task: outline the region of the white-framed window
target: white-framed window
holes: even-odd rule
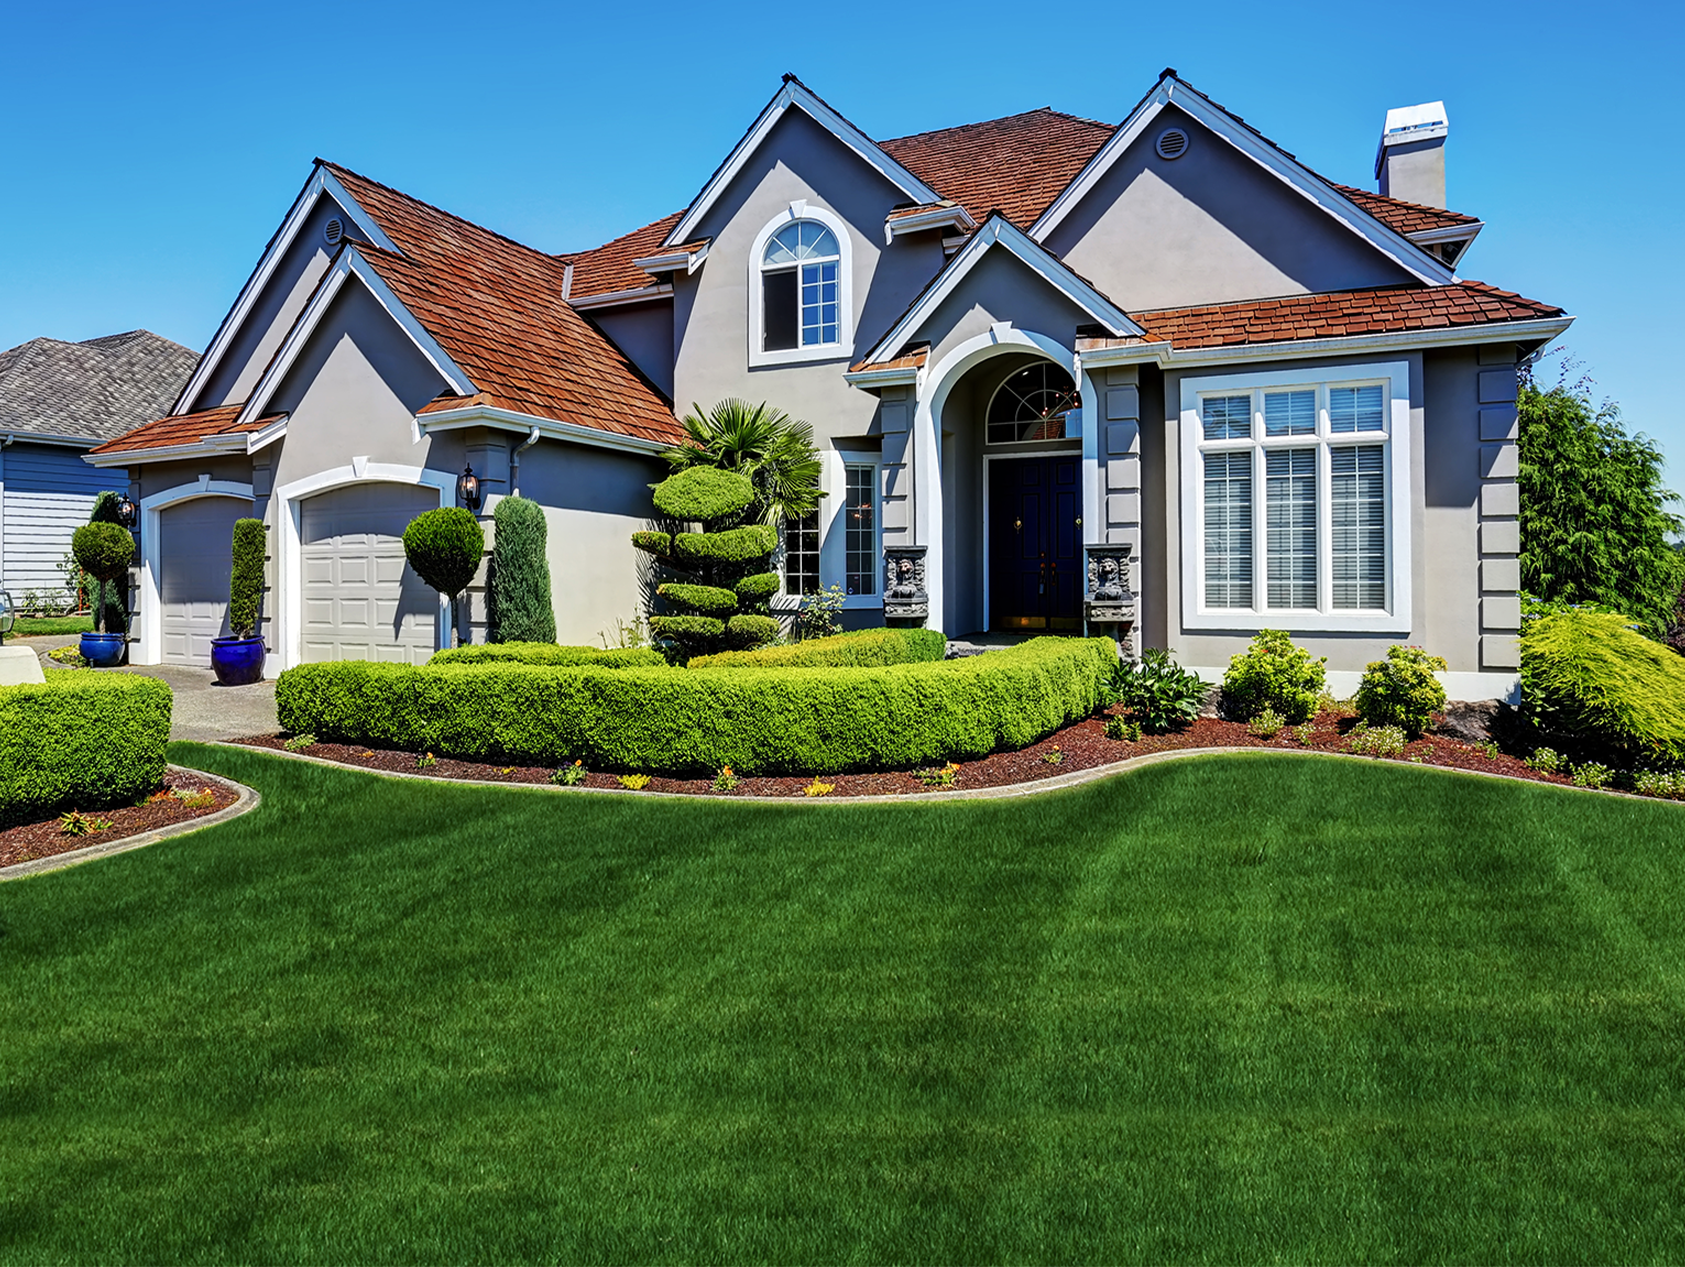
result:
[[[995,391],[986,413],[986,442],[990,444],[1022,443],[1067,438],[1067,416],[1081,408],[1080,392],[1070,372],[1051,361],[1037,361],[1008,376]]]
[[[849,463],[844,465],[845,493],[843,512],[845,576],[845,593],[850,596],[876,594],[880,562],[876,484],[878,467],[874,464]]]
[[[851,346],[850,239],[846,224],[827,210],[798,200],[765,226],[756,239],[750,257],[749,302],[749,364],[760,365],[846,358]]]
[[[817,509],[799,517],[786,518],[783,527],[784,562],[784,595],[797,597],[818,593],[820,589],[820,554],[821,536],[820,513]]]
[[[1306,631],[1408,632],[1410,628],[1410,415],[1408,363],[1398,363],[1184,379],[1181,386],[1183,618],[1189,628],[1248,630],[1269,627]]]

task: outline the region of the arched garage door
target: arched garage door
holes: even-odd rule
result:
[[[161,658],[164,663],[209,668],[211,639],[229,634],[227,620],[233,523],[252,514],[249,500],[213,495],[165,507],[159,513],[160,598],[162,638]]]
[[[402,542],[403,530],[416,515],[440,505],[436,489],[388,483],[347,485],[309,498],[301,503],[303,595],[302,655],[305,662],[357,659],[423,664],[436,648],[438,597],[407,565]]]

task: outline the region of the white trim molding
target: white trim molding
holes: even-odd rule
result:
[[[1250,634],[1265,628],[1302,633],[1367,633],[1377,635],[1409,635],[1413,630],[1412,584],[1414,552],[1411,528],[1414,493],[1410,364],[1402,362],[1183,378],[1180,385],[1179,453],[1181,588],[1181,627],[1188,631],[1220,631]],[[1332,448],[1384,445],[1386,508],[1386,602],[1378,610],[1338,610],[1332,604],[1332,532],[1327,454]],[[1258,602],[1268,583],[1263,470],[1257,455],[1272,447],[1316,450],[1317,605],[1315,609],[1270,609]],[[1252,608],[1209,608],[1204,601],[1203,569],[1205,544],[1203,454],[1212,448],[1251,452],[1252,580]],[[1216,395],[1250,395],[1274,388],[1316,389],[1316,425],[1311,433],[1266,439],[1255,399],[1248,439],[1232,441],[1203,439],[1201,398]],[[1331,433],[1326,397],[1329,387],[1378,384],[1382,386],[1383,430]]]
[[[567,303],[577,311],[637,304],[671,297],[673,290],[671,283],[662,283],[653,285],[600,293],[588,296],[568,298]]]
[[[937,229],[954,229],[966,234],[976,228],[978,224],[965,208],[951,201],[946,200],[932,206],[914,210],[892,211],[885,219],[885,245],[892,245],[895,238],[908,234]]]
[[[86,453],[82,455],[85,462],[100,468],[125,467],[193,458],[236,457],[246,456],[286,434],[286,419],[285,415],[256,432],[235,432],[211,434],[189,443],[128,450],[119,450],[97,455]],[[253,444],[253,437],[261,438],[261,443]]]
[[[697,225],[744,167],[789,108],[797,107],[919,205],[942,201],[942,195],[921,181],[793,76],[786,76],[782,86],[748,131],[714,173],[661,244],[665,248],[675,247],[694,239]]]
[[[542,438],[643,455],[659,455],[673,444],[608,432],[578,424],[550,419],[486,405],[469,405],[463,407],[420,414],[415,417],[416,440],[433,433],[480,427],[519,433],[528,437],[528,445]]]
[[[835,361],[848,358],[853,342],[855,319],[852,288],[853,240],[847,222],[827,208],[804,199],[792,202],[761,229],[754,240],[748,263],[748,365],[754,367]],[[765,322],[762,256],[769,241],[782,229],[804,220],[823,225],[838,243],[838,339],[833,342],[768,351],[764,350]],[[798,280],[798,338],[800,333],[800,304]]]
[[[147,495],[140,500],[140,551],[141,559],[138,600],[139,634],[130,651],[130,662],[139,665],[162,664],[162,629],[161,578],[163,563],[161,548],[161,513],[164,509],[187,501],[213,497],[229,497],[250,502],[254,500],[253,485],[249,483],[209,479],[209,475],[201,475],[198,479]]]
[[[694,249],[676,249],[651,256],[633,259],[634,266],[654,276],[683,269],[687,275],[693,274],[702,264],[708,255],[711,243],[706,240]]]
[[[360,483],[397,483],[436,489],[441,508],[454,504],[456,476],[453,472],[354,458],[349,465],[324,470],[275,488],[272,498],[273,516],[276,528],[272,541],[275,563],[276,588],[270,652],[264,674],[271,677],[302,662],[302,504],[309,496]],[[436,628],[436,648],[442,649],[450,644],[450,600],[440,594]]]

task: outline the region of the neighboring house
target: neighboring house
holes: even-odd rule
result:
[[[843,584],[853,624],[883,620],[884,552],[920,546],[930,624],[949,631],[1079,629],[1084,621],[1084,549],[1129,546],[1138,640],[1215,673],[1262,627],[1288,629],[1347,684],[1392,642],[1418,643],[1450,660],[1452,695],[1477,699],[1513,689],[1519,621],[1515,417],[1517,363],[1570,324],[1562,311],[1456,274],[1480,221],[1445,209],[1442,106],[1391,112],[1375,160],[1381,194],[1328,182],[1168,71],[1119,126],[1044,110],[876,143],[791,77],[686,209],[589,252],[546,256],[320,160],[170,416],[96,449],[89,461],[125,468],[144,511],[140,662],[183,654],[197,636],[173,599],[172,575],[201,567],[184,543],[254,508],[272,528],[271,673],[304,660],[354,655],[419,660],[447,638],[439,602],[405,571],[397,534],[415,511],[449,502],[465,461],[498,497],[514,487],[547,506],[559,636],[583,642],[634,612],[642,594],[628,537],[646,515],[660,448],[681,436],[672,411],[738,394],[812,422],[824,455],[824,509],[785,532],[785,606],[821,585]]]
[[[46,338],[34,339],[0,354],[0,584],[21,601],[29,590],[64,591],[64,578],[59,568],[75,528],[86,522],[98,492],[123,486],[111,473],[90,468],[81,458],[88,449],[157,417],[175,398],[199,359],[195,352],[142,329],[75,343]]]

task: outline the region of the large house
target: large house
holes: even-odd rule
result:
[[[1446,656],[1453,697],[1499,697],[1515,686],[1518,627],[1516,365],[1568,327],[1562,310],[1458,275],[1481,221],[1444,208],[1445,113],[1439,104],[1391,112],[1375,158],[1380,193],[1331,183],[1168,70],[1117,126],[1046,110],[876,142],[792,76],[684,209],[591,251],[555,256],[531,249],[320,160],[168,416],[94,449],[89,461],[125,469],[143,516],[138,662],[202,658],[219,616],[189,601],[236,516],[256,513],[271,527],[270,672],[323,657],[422,659],[449,637],[439,600],[405,570],[398,535],[415,512],[451,502],[465,464],[488,483],[485,511],[514,489],[546,506],[559,636],[580,642],[635,616],[643,595],[629,537],[650,512],[647,485],[666,470],[656,454],[682,436],[673,413],[733,396],[771,403],[813,424],[824,454],[824,510],[785,529],[785,604],[821,585],[842,584],[854,623],[882,622],[889,555],[890,613],[920,613],[947,633],[1078,629],[1085,623],[1089,561],[1120,556],[1135,640],[1217,673],[1260,627],[1288,629],[1343,681],[1399,641]]]
[[[86,450],[154,419],[171,405],[196,365],[198,354],[144,329],[75,342],[39,337],[0,353],[0,585],[21,602],[30,591],[64,594],[65,578],[60,569],[75,528],[86,523],[97,494],[123,486],[122,474],[92,468],[81,459]]]

